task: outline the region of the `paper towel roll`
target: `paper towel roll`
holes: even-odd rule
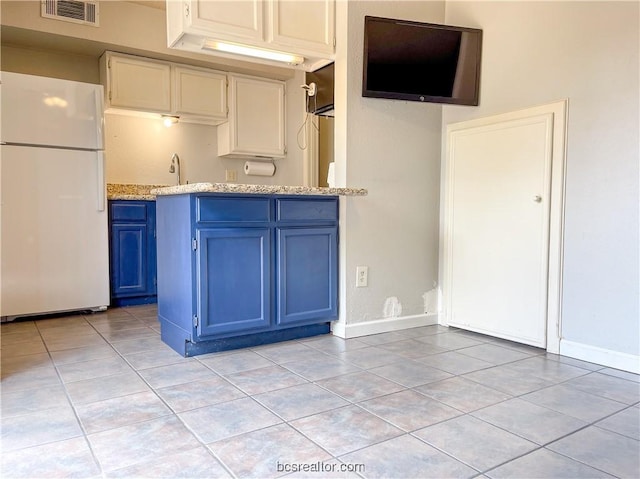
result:
[[[244,167],[244,171],[245,175],[254,176],[273,176],[275,172],[275,165],[270,162],[250,161],[246,161]]]

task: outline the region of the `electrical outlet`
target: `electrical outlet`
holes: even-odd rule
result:
[[[225,181],[228,182],[233,182],[231,183],[237,182],[237,170],[236,170],[229,169],[225,170]]]
[[[368,285],[368,267],[366,266],[358,266],[356,269],[356,287],[367,287]]]

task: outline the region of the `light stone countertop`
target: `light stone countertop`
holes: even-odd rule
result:
[[[248,194],[265,194],[333,196],[366,196],[368,193],[366,189],[360,188],[336,188],[293,186],[267,185],[260,185],[225,183],[193,183],[183,185],[152,189],[150,194],[157,195],[173,195],[195,193],[225,193]]]
[[[168,186],[169,185],[158,185],[160,184],[153,185],[131,184],[115,184],[107,183],[107,200],[155,200],[155,195],[151,193],[151,190]]]

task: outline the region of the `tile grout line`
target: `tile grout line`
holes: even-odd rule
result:
[[[361,370],[350,373],[345,373],[334,376],[312,380],[299,373],[289,369],[282,363],[277,363],[254,350],[253,352],[267,359],[275,365],[301,378],[305,382],[302,384],[312,384],[346,401],[346,405],[326,410],[319,413],[315,413],[288,421],[266,405],[262,403],[255,397],[262,393],[249,394],[237,386],[213,368],[204,363],[197,358],[198,362],[212,372],[217,377],[223,380],[232,387],[240,391],[259,405],[281,420],[278,424],[283,424],[291,428],[298,433],[325,452],[334,459],[341,462],[341,457],[393,439],[405,435],[413,437],[459,462],[468,466],[477,471],[479,470],[441,449],[414,435],[416,431],[423,428],[417,429],[413,431],[405,431],[389,420],[385,419],[374,412],[366,409],[361,403],[373,399],[382,398],[405,391],[412,391],[422,395],[429,399],[461,412],[462,414],[453,418],[443,420],[424,427],[428,427],[448,421],[457,417],[469,416],[514,435],[521,437],[517,434],[502,427],[494,425],[474,416],[474,412],[517,398],[528,402],[539,407],[586,422],[587,424],[575,430],[541,445],[533,450],[510,459],[501,464],[486,470],[485,472],[493,470],[527,455],[543,449],[560,455],[596,470],[601,470],[584,462],[561,453],[546,449],[549,445],[562,440],[580,431],[593,427],[609,432],[628,439],[635,440],[618,432],[600,428],[597,423],[617,414],[635,407],[639,403],[636,402],[630,405],[596,394],[592,395],[603,398],[611,401],[618,402],[624,406],[621,410],[615,411],[606,416],[590,421],[585,421],[568,414],[534,403],[522,397],[528,394],[543,391],[552,387],[563,385],[574,379],[590,376],[593,373],[605,374],[600,372],[603,369],[597,370],[590,370],[582,367],[587,372],[578,376],[557,381],[555,379],[550,381],[548,379],[538,376],[533,375],[539,379],[550,382],[550,384],[527,392],[516,395],[506,393],[510,398],[499,401],[494,404],[468,412],[462,411],[456,408],[431,397],[424,393],[416,390],[416,388],[444,380],[458,378],[465,379],[493,390],[500,391],[470,378],[466,378],[464,375],[478,370],[476,370],[461,374],[451,373],[426,363],[421,365],[445,372],[451,376],[449,377],[423,383],[409,387],[392,379],[386,378],[369,370],[379,367],[387,366],[385,365],[377,366],[367,369],[348,362],[343,360],[338,356],[338,352],[327,353],[296,340],[297,344],[302,344],[311,350],[325,354],[347,364],[354,366]],[[301,431],[296,428],[291,423],[300,419],[322,413],[349,407],[354,405],[361,410],[368,413],[389,424],[400,431],[400,435],[372,443],[344,454],[341,456],[336,456],[330,453],[316,442],[307,436]],[[399,385],[402,390],[356,401],[342,396],[330,390],[317,382],[351,374],[357,374],[363,372],[369,372],[376,376]],[[237,477],[229,467],[202,441],[198,437],[180,418],[170,405],[160,397],[155,387],[152,386],[129,361],[125,358],[123,353],[116,349],[111,342],[102,335],[91,322],[84,318],[90,325],[107,343],[128,366],[147,386],[170,412],[167,416],[172,415],[178,417],[182,425],[195,437],[199,444],[203,445],[207,450],[218,462],[222,467],[234,477]],[[48,346],[41,333],[40,328],[36,325],[37,330],[49,357],[56,371],[56,374],[63,387],[67,400],[71,406],[77,421],[94,460],[103,474],[102,466],[95,455],[85,429],[79,417],[74,404],[68,392],[66,383],[62,379],[58,366],[54,363]],[[511,365],[518,362],[539,357],[546,361],[552,361],[562,364],[566,364],[548,357],[543,354],[526,357],[505,363],[488,366],[479,370],[483,370],[488,369]],[[367,344],[363,347],[378,347],[385,344],[389,344],[415,338],[406,336],[406,338],[393,340],[387,343],[371,344]],[[252,431],[235,435],[228,437],[236,437],[257,431],[266,429],[274,426],[268,426]],[[500,348],[511,349],[505,346],[489,342],[481,344],[492,345]],[[264,392],[281,391],[291,387],[296,387],[295,386],[288,386]],[[629,382],[635,382],[624,378],[611,375],[610,376],[619,380],[625,380]],[[578,388],[573,388],[585,394],[592,394],[591,392],[585,391]],[[420,363],[414,358],[406,358],[406,361]],[[446,351],[448,352],[458,352],[465,347],[456,349]],[[157,418],[136,422],[135,424],[151,421]],[[567,364],[568,366],[580,368],[579,366]],[[534,444],[536,443],[526,438],[522,438]],[[126,312],[137,319],[136,315]],[[449,332],[439,332],[438,334],[446,334]],[[522,352],[512,348],[511,351]],[[155,332],[158,332],[151,327],[147,326]],[[478,359],[471,356],[468,357],[471,359]],[[398,361],[390,364],[400,363],[402,361]],[[186,384],[197,381],[188,381]],[[385,350],[391,354],[394,352]],[[432,355],[423,356],[426,358]],[[454,331],[450,334],[456,334]],[[118,397],[126,397],[126,395]]]
[[[66,397],[82,434],[82,437],[90,452],[91,456],[101,475],[104,475],[104,470],[90,442],[84,425],[81,420],[75,405],[70,395],[65,381],[63,381],[62,377],[57,365],[53,359],[48,345],[42,334],[37,322],[35,326],[41,338],[53,365]],[[86,323],[89,323],[83,315],[81,316]]]
[[[120,427],[125,427],[134,424],[140,424],[156,420],[162,417],[174,416],[187,431],[193,436],[195,440],[203,446],[215,459],[233,478],[238,478],[207,446],[188,426],[179,415],[158,393],[155,387],[152,386],[127,359],[121,352],[116,349],[110,341],[103,337],[110,346],[126,363],[131,369],[147,386],[160,401],[167,407],[170,412],[170,414],[129,424]],[[107,472],[113,472],[140,464],[142,463],[140,462]],[[215,371],[211,371],[218,377],[221,377]]]

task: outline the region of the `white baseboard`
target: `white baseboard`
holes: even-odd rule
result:
[[[346,339],[369,335],[401,330],[411,328],[433,325],[438,324],[438,314],[422,314],[420,315],[404,316],[391,318],[387,318],[357,323],[347,324],[343,322],[336,322],[332,323],[332,333],[336,336]]]
[[[638,374],[640,374],[640,356],[619,352],[585,344],[560,339],[560,355],[598,364],[605,366]]]

